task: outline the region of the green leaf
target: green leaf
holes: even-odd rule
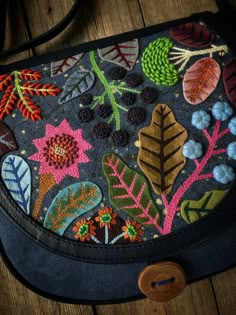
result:
[[[126,165],[119,157],[112,153],[104,154],[103,161],[103,167],[106,178],[108,182],[109,188],[109,195],[111,203],[117,208],[126,212],[130,216],[140,223],[144,224],[148,227],[156,227],[160,224],[161,220],[160,213],[153,200],[150,193],[148,182],[145,177],[135,171]]]
[[[206,192],[200,200],[186,200],[182,202],[181,207],[181,215],[184,220],[188,223],[192,223],[200,219],[209,213],[210,213],[210,211],[216,207],[225,196],[228,192],[228,190],[214,190],[212,191]]]
[[[65,188],[59,192],[52,202],[49,208],[45,217],[43,225],[48,229],[60,235],[63,235],[65,231],[74,219],[91,210],[95,207],[101,202],[102,198],[102,193],[100,189],[97,185],[93,183],[88,181],[84,181],[70,185]]]

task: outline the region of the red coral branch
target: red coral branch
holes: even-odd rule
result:
[[[25,117],[34,121],[38,120],[42,120],[41,111],[37,105],[27,96],[23,96],[23,98],[22,98],[18,101],[17,106],[23,115]]]
[[[2,90],[7,86],[13,81],[13,77],[10,75],[9,75],[3,74],[5,75],[1,75],[0,78],[0,90]]]
[[[41,73],[40,72],[27,69],[22,70],[19,74],[19,77],[22,79],[27,80],[31,80],[29,81],[35,80],[37,81],[41,79],[42,77]]]

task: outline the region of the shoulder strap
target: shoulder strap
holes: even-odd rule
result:
[[[80,1],[78,0],[74,0],[74,3],[72,7],[65,17],[56,25],[47,32],[40,35],[15,47],[1,51],[0,52],[0,57],[7,56],[24,51],[24,50],[31,49],[44,43],[48,41],[61,33],[69,24],[73,19],[78,9],[78,8]],[[7,1],[9,0],[0,0],[4,2],[1,3],[0,18],[0,49],[2,49],[4,43],[5,33],[5,26],[7,7]]]

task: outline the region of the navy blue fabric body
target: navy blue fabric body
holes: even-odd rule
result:
[[[148,263],[154,262],[145,262],[125,264],[100,264],[77,261],[70,258],[61,256],[47,250],[27,236],[0,211],[0,231],[2,254],[6,257],[11,270],[27,285],[33,290],[48,297],[65,301],[84,303],[103,303],[118,302],[129,299],[134,299],[142,296],[138,286],[138,276]],[[220,234],[198,245],[181,252],[173,257],[163,257],[163,259],[173,260],[181,264],[186,273],[188,282],[195,280],[229,267],[236,264],[236,224]]]

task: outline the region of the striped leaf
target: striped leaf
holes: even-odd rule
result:
[[[51,77],[54,77],[66,72],[67,71],[77,64],[82,57],[83,55],[83,53],[67,57],[61,60],[53,61],[51,63]]]
[[[210,45],[214,42],[215,38],[215,34],[213,33],[205,26],[195,22],[190,22],[188,23],[182,24],[178,26],[171,29],[170,33],[173,39],[174,39],[179,43],[186,46],[190,47],[201,48],[206,47]]]
[[[231,103],[235,106],[236,106],[236,59],[231,59],[226,65],[223,71],[223,77],[225,89],[227,95]]]
[[[188,223],[192,223],[200,219],[211,212],[211,210],[215,208],[225,196],[227,194],[228,190],[216,190],[212,191],[206,192],[200,200],[186,200],[182,202],[181,207],[181,215],[184,220]]]
[[[8,155],[3,162],[2,166],[1,175],[4,182],[8,190],[12,197],[15,201],[22,209],[25,213],[30,214],[30,209],[31,183],[31,177],[30,168],[26,161],[22,160],[24,159],[19,156],[13,155]]]
[[[143,172],[146,174],[154,190],[158,194],[168,194],[171,190],[175,180],[179,173],[183,168],[186,162],[186,160],[182,153],[182,148],[184,143],[188,136],[186,129],[176,121],[175,117],[170,107],[164,104],[158,104],[153,112],[151,125],[147,127],[142,128],[139,133],[140,147],[138,157],[138,163]]]
[[[183,83],[183,93],[185,98],[187,102],[193,105],[199,104],[206,100],[215,90],[218,84],[220,78],[221,72],[220,66],[214,59],[210,58],[202,58],[193,64],[187,71],[184,76]]]
[[[80,70],[82,71],[77,71],[72,74],[67,80],[60,98],[58,102],[61,104],[68,102],[70,100],[79,96],[85,92],[92,88],[93,85],[95,80],[95,76],[93,72],[88,70]]]

